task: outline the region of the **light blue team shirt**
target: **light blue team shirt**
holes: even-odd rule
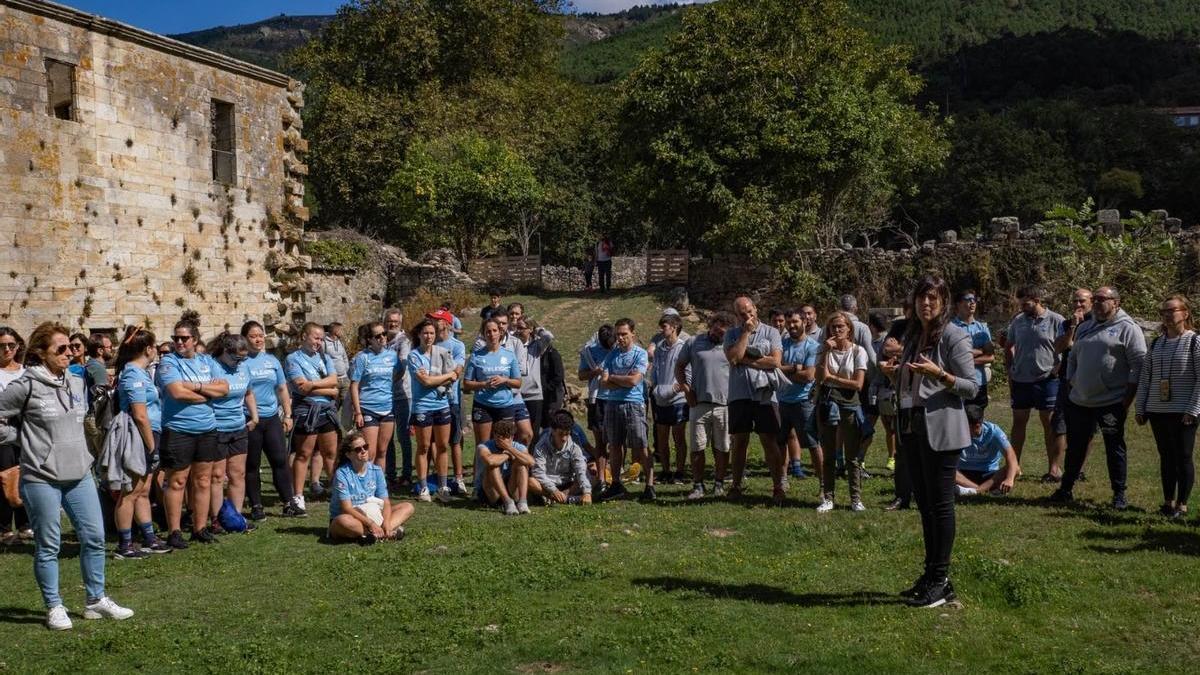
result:
[[[815,366],[816,359],[819,346],[817,341],[806,335],[799,340],[794,340],[789,336],[782,339],[782,365],[798,365],[804,368]],[[789,380],[778,393],[780,403],[798,403],[809,400],[813,384],[811,380],[803,384],[794,383]]]
[[[359,383],[359,396],[360,406],[363,410],[382,415],[391,414],[393,407],[393,384],[400,361],[396,351],[386,348],[376,353],[369,349],[359,352],[352,361],[349,374],[350,381]]]
[[[971,338],[971,345],[972,349],[981,349],[992,341],[992,337],[989,329],[986,323],[973,320],[969,325],[957,317],[954,317],[951,322],[965,330]],[[975,365],[976,372],[975,377],[976,383],[982,386],[986,383],[986,369],[990,367],[990,364]]]
[[[347,463],[339,467],[335,472],[330,500],[329,510],[330,520],[342,514],[341,500],[348,500],[354,508],[366,503],[369,498],[374,497],[382,499],[388,499],[386,478],[382,469],[374,463],[366,463],[364,476],[355,472],[352,464]]]
[[[414,348],[408,355],[408,370],[411,381],[412,413],[430,413],[449,409],[449,397],[439,397],[437,387],[427,387],[422,384],[417,377],[417,371],[423,369],[429,374],[435,374],[433,366],[429,355],[421,353],[420,348]]]
[[[626,376],[641,372],[644,380],[636,386],[632,387],[607,388],[607,400],[616,403],[641,403],[645,401],[645,382],[644,378],[648,367],[648,354],[643,348],[635,344],[631,346],[629,350],[624,352],[618,347],[614,347],[606,357],[603,363],[603,370],[612,375]]]
[[[261,420],[275,416],[279,413],[279,400],[276,392],[278,387],[287,383],[287,379],[282,366],[277,358],[264,350],[253,356],[248,357],[243,363],[247,368],[250,374],[250,386],[254,396],[258,415]]]
[[[999,470],[1005,451],[1010,444],[1009,440],[1002,429],[997,425],[991,422],[984,421],[980,435],[972,438],[971,445],[963,449],[959,457],[958,466],[959,470],[966,470],[988,472],[994,472]]]
[[[331,358],[322,351],[310,356],[300,349],[289,354],[285,361],[285,370],[289,383],[290,391],[294,400],[302,400],[309,403],[332,403],[331,397],[316,395],[302,396],[295,386],[294,380],[301,378],[311,382],[320,380],[336,372]]]
[[[451,335],[447,339],[436,344],[450,352],[456,366],[465,367],[466,359],[466,349],[464,343]],[[461,378],[455,381],[451,387],[449,395],[449,401],[451,405],[457,405],[461,403]]]
[[[610,350],[595,341],[585,346],[580,355],[579,370],[589,370],[602,366]],[[593,402],[597,400],[608,400],[609,392],[600,385],[600,379],[598,376],[588,381],[588,401]]]
[[[462,330],[462,323],[457,315],[452,315],[452,319],[451,328],[456,332]]]
[[[474,473],[473,487],[476,494],[481,493],[482,489],[483,480],[485,472],[477,469]],[[527,447],[515,440],[510,439],[510,442],[515,450],[519,452],[528,452]],[[485,447],[492,453],[497,453],[498,451],[494,440],[489,440],[481,444]],[[505,462],[501,468],[502,473],[507,476],[510,469],[511,462]]]
[[[244,405],[245,394],[250,388],[251,375],[245,361],[231,368],[218,360],[215,360],[218,367],[216,371],[216,378],[224,380],[229,383],[229,392],[226,396],[212,400],[212,405],[216,419],[217,431],[227,433],[234,432],[244,429],[246,425],[246,415]]]
[[[162,424],[167,429],[183,433],[198,434],[216,430],[216,418],[210,401],[199,403],[185,403],[172,398],[166,390],[168,385],[177,382],[195,382],[203,384],[212,381],[218,372],[219,366],[216,361],[206,354],[198,354],[191,358],[183,358],[173,352],[162,357],[156,372],[157,384],[161,390],[162,404]]]
[[[144,369],[132,363],[127,363],[121,373],[118,380],[118,391],[120,410],[129,414],[132,403],[145,405],[152,431],[162,432],[162,409],[160,395],[149,373]]]
[[[466,362],[464,378],[473,381],[485,381],[494,376],[500,376],[509,379],[521,379],[520,370],[516,355],[511,351],[502,348],[494,352],[488,352],[486,346],[475,350]],[[514,404],[515,397],[512,389],[506,385],[496,389],[480,389],[474,393],[474,403],[494,408],[505,408]]]

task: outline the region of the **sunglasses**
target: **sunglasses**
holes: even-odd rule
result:
[[[246,360],[248,356],[244,354],[233,355],[232,358],[235,363],[240,363]]]
[[[356,452],[363,452],[368,450],[368,445],[358,445],[356,446],[352,446],[351,449]]]
[[[80,343],[70,343],[69,348],[73,350],[82,350],[84,347],[84,345]]]
[[[372,333],[370,336],[371,339],[382,339],[386,337],[386,333]]]
[[[68,345],[61,345],[52,351],[57,355],[61,355],[65,354],[68,348]]]
[[[18,349],[18,344],[14,342],[5,342],[0,344],[0,350],[12,350],[14,351]]]
[[[192,340],[192,336],[180,336],[176,335],[172,336],[172,340],[177,343],[185,343]]]
[[[962,302],[973,303],[977,302],[977,298],[974,296],[966,296],[962,298]]]

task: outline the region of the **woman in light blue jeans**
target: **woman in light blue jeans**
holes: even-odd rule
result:
[[[70,362],[68,329],[58,324],[42,323],[29,338],[26,373],[0,393],[0,418],[20,421],[21,466],[20,493],[26,506],[35,535],[34,572],[48,610],[46,626],[54,630],[68,630],[73,625],[59,594],[58,560],[61,544],[60,509],[65,510],[80,540],[80,560],[87,597],[84,619],[128,619],[134,612],[117,604],[105,595],[105,550],[103,518],[95,482],[90,471],[93,459],[87,449],[83,426],[86,404],[83,380],[67,370]]]

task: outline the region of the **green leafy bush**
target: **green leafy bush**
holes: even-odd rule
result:
[[[315,266],[320,267],[343,269],[350,269],[362,267],[366,263],[369,250],[366,244],[355,241],[333,240],[319,240],[305,243],[305,252],[312,257]]]

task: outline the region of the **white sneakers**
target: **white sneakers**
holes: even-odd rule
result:
[[[460,496],[465,496],[469,495],[469,491],[465,481],[461,478],[454,478],[452,481],[453,489],[457,491]]]
[[[705,498],[705,487],[701,484],[694,487],[692,491],[685,497],[689,500],[699,500]]]
[[[86,605],[83,615],[83,619],[92,620],[106,618],[118,620],[123,620],[131,617],[135,614],[132,610],[119,606],[106,595],[96,602],[91,604]]]
[[[443,486],[445,487],[440,487],[437,491],[437,499],[442,503],[449,503],[452,499],[451,489],[447,486]]]
[[[867,510],[865,506],[862,501],[858,500],[854,500],[851,504],[851,511],[856,512],[862,512]]]
[[[64,606],[59,605],[50,609],[47,614],[46,625],[48,629],[58,631],[71,629],[73,624]]]
[[[422,487],[418,493],[417,497],[418,501],[425,502],[431,502],[431,496],[428,487]]]
[[[87,604],[83,613],[83,618],[87,620],[95,620],[107,618],[117,620],[128,619],[134,615],[133,610],[118,605],[106,596],[93,603]],[[48,610],[47,614],[46,625],[48,629],[58,631],[73,629],[73,623],[69,616],[66,608],[62,604]]]
[[[978,490],[972,488],[956,485],[956,494],[960,497],[973,496],[978,494]]]
[[[827,498],[823,498],[821,504],[815,509],[819,513],[826,513],[832,511],[834,507],[833,501]]]

